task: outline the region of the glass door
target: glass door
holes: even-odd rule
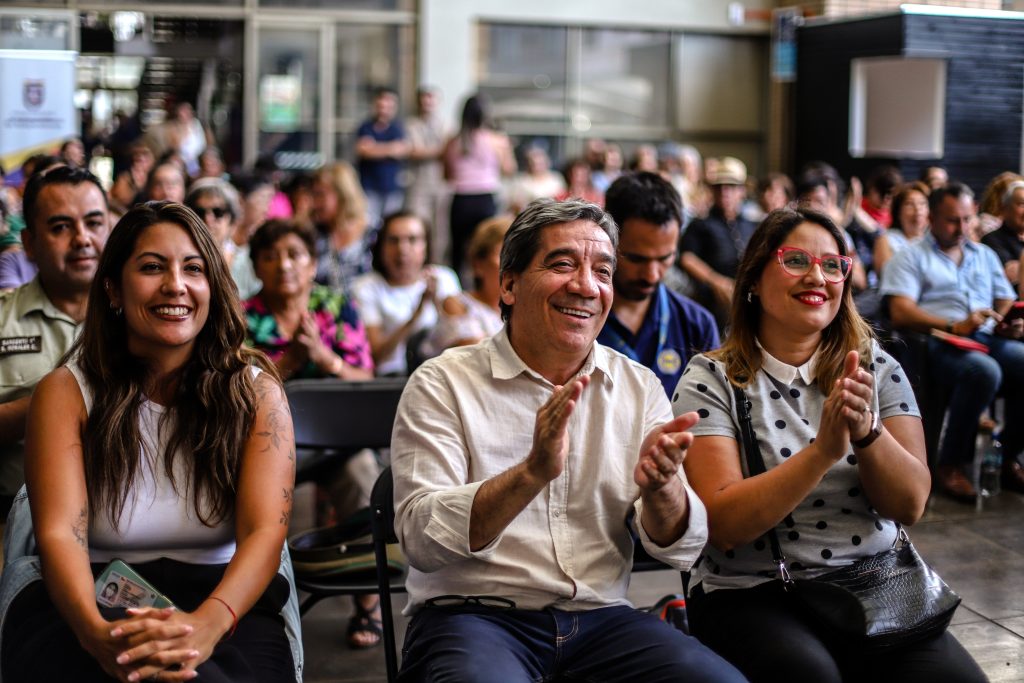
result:
[[[333,27],[327,22],[316,22],[289,24],[259,20],[252,24],[253,40],[249,41],[251,52],[246,62],[246,72],[249,83],[246,112],[247,117],[246,164],[254,163],[257,159],[269,157],[282,169],[310,169],[319,167],[330,160],[329,148],[333,138],[333,117],[324,113],[333,111],[333,92],[329,85],[329,65],[324,53],[328,54]]]

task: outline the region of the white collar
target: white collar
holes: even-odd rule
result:
[[[509,328],[507,323],[490,340],[492,345],[490,352],[492,376],[496,379],[510,379],[525,372],[543,380],[547,382],[539,373],[524,362],[515,351],[508,336]],[[575,376],[591,375],[598,369],[609,381],[613,381],[610,371],[610,350],[595,341],[582,367]]]
[[[816,368],[819,352],[818,348],[805,363],[798,367],[787,364],[777,359],[764,349],[759,340],[754,340],[762,355],[762,369],[771,376],[787,385],[791,385],[798,375],[807,386],[813,383],[816,373]]]

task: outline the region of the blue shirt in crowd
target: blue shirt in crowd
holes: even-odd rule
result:
[[[1002,264],[993,250],[986,246],[967,240],[962,244],[963,257],[959,265],[940,249],[933,235],[929,232],[920,239],[895,254],[884,269],[880,291],[882,296],[898,295],[907,297],[928,313],[956,322],[967,318],[972,311],[992,307],[995,300],[1014,300],[1017,296],[1005,275]],[[989,319],[978,331],[991,333],[996,321]]]
[[[402,162],[397,159],[388,158],[384,159],[360,159],[358,163],[358,170],[362,186],[365,190],[383,194],[397,191],[401,189],[398,179],[398,175],[401,169]],[[361,124],[357,132],[357,138],[369,137],[378,142],[392,142],[402,140],[406,137],[404,129],[400,122],[396,119],[383,129],[377,129],[372,119]]]
[[[715,319],[707,309],[693,301],[674,292],[663,284],[659,284],[639,330],[635,335],[611,312],[597,340],[602,344],[620,352],[654,371],[661,382],[670,400],[684,368],[692,355],[719,348],[720,342]]]

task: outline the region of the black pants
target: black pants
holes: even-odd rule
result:
[[[801,612],[799,606],[784,593],[780,582],[774,581],[748,589],[724,589],[705,594],[699,587],[693,590],[687,605],[692,634],[739,669],[752,683],[784,681],[815,683],[867,681],[874,683],[897,681],[901,683],[971,683],[988,681],[971,657],[950,633],[945,632],[939,636],[891,651],[870,650],[824,633]]]
[[[15,597],[7,616],[2,641],[2,666],[4,683],[44,683],[73,680],[77,683],[108,683],[113,680],[79,644],[74,634],[53,605],[43,583],[36,581]],[[289,597],[289,583],[280,575],[276,575],[253,609],[241,618],[233,637],[217,645],[210,659],[198,667],[199,681],[215,683],[289,683],[295,680],[294,666],[283,620],[278,613]],[[134,569],[162,592],[183,611],[193,611],[207,598],[222,578],[226,565],[193,565],[164,559],[133,565]],[[109,620],[124,618],[124,610],[102,608],[101,613]],[[98,576],[104,565],[93,565],[94,576]]]
[[[453,266],[456,272],[461,276],[461,269],[466,260],[466,249],[474,230],[480,222],[495,215],[497,208],[494,194],[483,194],[471,195],[457,194],[453,196],[450,213],[451,248]]]
[[[0,494],[0,522],[5,522],[13,505],[15,495],[8,495]]]

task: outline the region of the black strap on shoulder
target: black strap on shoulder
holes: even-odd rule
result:
[[[765,473],[767,469],[762,456],[752,424],[752,420],[750,412],[752,405],[741,387],[733,385],[733,390],[737,406],[737,414],[739,419],[742,448],[747,465],[749,476],[754,476]],[[770,528],[765,535],[768,539],[770,545],[773,561],[777,565],[780,577],[787,586],[792,583],[786,564],[786,558],[783,552],[774,528]]]
[[[752,424],[752,419],[750,411],[752,405],[742,388],[734,385],[733,389],[737,405],[737,413],[739,418],[741,437],[745,459],[748,467],[749,476],[755,476],[766,472],[766,467],[763,460]]]

